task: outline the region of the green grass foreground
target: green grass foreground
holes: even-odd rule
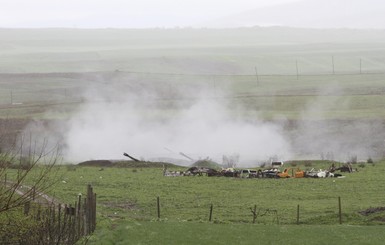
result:
[[[100,230],[90,239],[88,244],[100,245],[137,244],[226,244],[329,244],[366,244],[371,245],[384,243],[385,235],[383,231],[384,226],[367,226],[331,225],[285,225],[281,226],[271,225],[231,224],[218,224],[187,222],[143,222],[127,221],[121,223],[115,228],[110,227]]]
[[[88,167],[76,165],[58,166],[55,170],[56,181],[48,193],[63,203],[74,204],[80,194],[85,195],[86,185],[91,184],[97,196],[97,226],[94,235],[90,237],[90,244],[278,244],[382,244],[385,237],[383,232],[385,219],[385,200],[383,193],[385,186],[385,161],[372,164],[362,163],[353,165],[359,172],[343,173],[346,178],[328,178],[250,179],[198,176],[164,177],[161,164],[157,167]],[[297,167],[302,169],[317,168],[326,169],[332,163],[324,161],[295,161]],[[342,225],[339,224],[339,216],[338,201],[341,197],[342,217]],[[254,225],[251,210],[255,206],[258,215]],[[157,196],[160,200],[160,220],[157,211]],[[209,221],[210,205],[213,205],[212,222]],[[299,225],[297,225],[297,208],[299,204]],[[186,170],[182,167],[175,167],[171,170]],[[367,212],[369,208],[374,208],[375,212]],[[359,213],[366,210],[367,216]]]
[[[52,186],[48,194],[63,203],[74,204],[80,194],[84,195],[88,184],[92,185],[97,197],[97,226],[94,235],[90,237],[90,244],[272,244],[382,244],[385,237],[383,232],[385,221],[385,198],[383,194],[385,187],[385,160],[374,164],[362,163],[353,165],[359,172],[343,173],[345,178],[328,178],[250,179],[198,176],[164,177],[161,164],[157,167],[88,167],[76,165],[58,166],[54,174],[56,181]],[[296,161],[296,166],[302,169],[317,168],[326,169],[332,163],[323,161]],[[342,226],[339,222],[339,214],[338,201],[341,197],[342,217]],[[255,207],[258,214],[254,225],[251,209]],[[157,211],[157,196],[160,201],[160,220]],[[210,206],[213,205],[212,220],[209,222]],[[299,204],[299,224],[297,226],[297,208]],[[9,170],[8,178],[11,179],[14,170]],[[171,170],[186,170],[182,167],[175,167]],[[362,215],[365,210],[367,215]]]
[[[213,205],[213,211],[212,220],[217,223],[251,223],[253,218],[251,210],[256,204],[258,215],[256,222],[261,224],[297,224],[297,206],[300,205],[300,223],[314,225],[326,224],[331,225],[338,224],[338,198],[341,198],[343,223],[352,225],[381,224],[385,216],[382,212],[367,216],[357,213],[368,208],[385,206],[385,197],[381,194],[385,187],[385,165],[383,161],[374,164],[356,165],[358,172],[350,173],[344,173],[345,178],[330,178],[320,179],[310,178],[294,179],[248,179],[198,176],[166,177],[162,176],[162,168],[109,168],[87,167],[61,167],[58,181],[53,187],[50,194],[67,203],[75,201],[79,192],[84,194],[87,184],[92,184],[97,197],[99,220],[108,219],[114,220],[129,219],[148,221],[157,219],[157,197],[160,197],[160,214],[162,220],[208,222],[210,206]],[[295,166],[303,169],[316,168],[326,169],[329,163],[314,163],[310,168],[302,165]]]

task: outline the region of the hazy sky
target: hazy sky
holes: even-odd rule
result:
[[[123,28],[172,27],[200,26],[204,23],[223,17],[243,12],[248,10],[266,6],[289,2],[295,2],[296,0],[198,0],[191,1],[175,0],[0,0],[0,27],[4,28],[33,27],[31,28],[46,27],[66,27],[89,28],[104,28],[108,27]]]

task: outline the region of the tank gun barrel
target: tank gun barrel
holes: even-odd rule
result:
[[[135,158],[124,152],[123,155],[131,159],[136,162],[139,162],[139,160]]]

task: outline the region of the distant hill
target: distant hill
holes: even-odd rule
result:
[[[283,26],[309,28],[329,28],[376,29],[385,29],[385,2],[380,0],[340,0],[336,1],[330,0],[303,0],[295,2],[254,9],[224,18],[219,19],[209,23],[209,26],[216,27],[239,27],[262,26]]]

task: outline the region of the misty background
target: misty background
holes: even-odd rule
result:
[[[79,1],[71,0],[63,1],[41,0],[30,1],[24,0],[3,1],[0,11],[0,27],[5,28],[177,28],[191,27],[196,28],[230,28],[260,26],[278,26],[308,28],[322,28],[385,29],[385,18],[383,14],[385,7],[385,3],[380,0],[368,0],[364,1],[356,0],[241,0],[234,1],[204,0],[188,1],[164,0],[160,1],[152,0],[132,0],[128,2],[123,0],[112,0],[108,1],[100,0],[93,1],[85,0]]]
[[[181,152],[196,160],[209,158],[221,163],[224,156],[240,156],[240,166],[254,166],[271,160],[310,159],[325,159],[347,161],[356,156],[360,160],[383,157],[385,150],[384,96],[385,52],[384,18],[381,13],[385,5],[379,0],[361,1],[277,0],[273,1],[197,1],[185,3],[174,1],[71,1],[64,2],[41,0],[32,2],[17,0],[6,2],[0,10],[0,95],[0,115],[11,121],[13,133],[23,136],[33,135],[62,145],[65,160],[73,162],[95,159],[121,159],[123,151],[145,160],[162,160],[188,164]]]
[[[115,71],[107,76],[93,77],[80,93],[81,103],[76,105],[69,111],[59,112],[63,109],[49,109],[44,112],[47,118],[64,113],[66,118],[45,123],[40,120],[33,120],[24,130],[24,135],[35,134],[33,138],[45,138],[55,145],[58,141],[62,146],[65,159],[70,162],[104,159],[114,160],[123,159],[122,153],[126,152],[139,159],[147,161],[164,161],[187,165],[197,160],[208,159],[221,163],[224,157],[239,156],[238,166],[256,166],[272,160],[313,159],[324,159],[346,161],[356,158],[361,161],[365,161],[369,158],[377,159],[383,157],[385,148],[385,124],[382,118],[356,116],[352,86],[344,87],[344,81],[325,83],[314,83],[314,91],[291,91],[292,84],[299,81],[294,78],[278,76],[277,81],[282,85],[276,86],[271,90],[260,93],[250,90],[248,94],[234,92],[234,87],[240,85],[216,76],[215,84],[210,76],[181,76],[170,83],[170,75],[150,74],[143,76],[122,71]],[[275,107],[296,111],[295,116],[279,111],[274,111],[272,117],[268,116]],[[361,86],[357,88],[360,93],[370,93],[368,88]],[[305,96],[306,99],[298,105],[288,105]],[[255,87],[255,77],[253,77],[254,89],[265,90],[261,87]],[[281,83],[287,79],[291,82],[286,86]],[[180,154],[184,154],[195,160],[190,161]],[[305,83],[310,83],[305,76]],[[382,96],[382,92],[374,96]],[[283,101],[279,100],[284,94]]]

